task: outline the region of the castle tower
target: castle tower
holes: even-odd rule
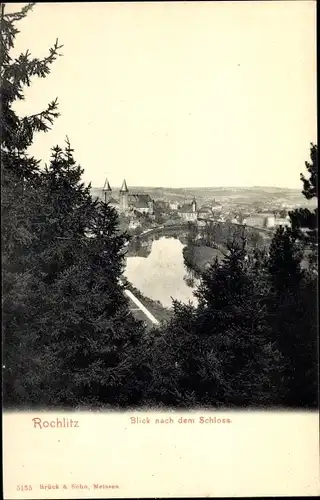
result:
[[[124,180],[121,187],[120,192],[120,204],[121,208],[123,211],[127,211],[129,207],[128,200],[128,190],[127,185],[125,180]]]
[[[195,197],[194,197],[192,201],[192,211],[195,212],[197,211],[197,203]]]
[[[106,203],[110,200],[111,196],[112,190],[109,183],[107,178],[106,178],[102,191],[104,202]]]

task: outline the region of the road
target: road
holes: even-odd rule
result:
[[[129,300],[129,308],[134,314],[136,318],[145,322],[149,325],[156,326],[160,324],[159,322],[151,313],[141,302],[130,290],[124,288],[124,293]]]

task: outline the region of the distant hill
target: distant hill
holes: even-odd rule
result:
[[[314,200],[309,201],[304,198],[301,190],[288,188],[256,186],[250,187],[208,187],[186,188],[178,188],[156,187],[140,186],[130,187],[129,185],[129,189],[132,193],[137,192],[143,192],[148,194],[154,199],[162,199],[166,201],[174,201],[183,202],[186,200],[191,200],[194,196],[199,202],[213,199],[223,202],[245,203],[274,201],[280,203],[286,203],[294,205],[315,206]],[[102,187],[100,188],[92,188],[92,195],[101,197]],[[114,196],[118,197],[119,189],[114,189]]]

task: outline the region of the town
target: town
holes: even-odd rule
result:
[[[113,189],[108,179],[106,179],[103,188],[97,188],[93,190],[97,197],[104,201],[117,210],[122,228],[127,230],[132,234],[139,234],[144,230],[161,226],[175,225],[180,222],[192,222],[203,228],[208,221],[233,223],[258,228],[275,229],[280,226],[284,227],[290,225],[289,212],[294,209],[306,205],[306,201],[302,197],[300,191],[293,200],[287,194],[288,190],[280,190],[275,194],[264,193],[264,197],[260,195],[257,200],[253,190],[238,190],[240,194],[235,198],[229,193],[225,194],[226,189],[220,189],[220,196],[215,198],[208,196],[206,188],[202,193],[198,190],[198,196],[176,192],[170,198],[170,193],[161,193],[165,189],[153,188],[148,188],[144,191],[137,188],[128,186],[125,178],[120,189]],[[156,197],[152,197],[153,193]]]

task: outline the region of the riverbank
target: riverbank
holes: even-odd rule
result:
[[[218,249],[203,245],[189,245],[184,248],[183,253],[186,266],[191,269],[197,274],[199,275],[203,273],[209,264],[214,262],[215,258],[218,258],[218,260],[222,260],[224,256],[222,252]]]
[[[172,310],[164,307],[159,301],[155,301],[145,296],[127,280],[125,282],[126,288],[132,292],[140,301],[150,312],[160,323],[164,321],[168,321],[172,316]]]

